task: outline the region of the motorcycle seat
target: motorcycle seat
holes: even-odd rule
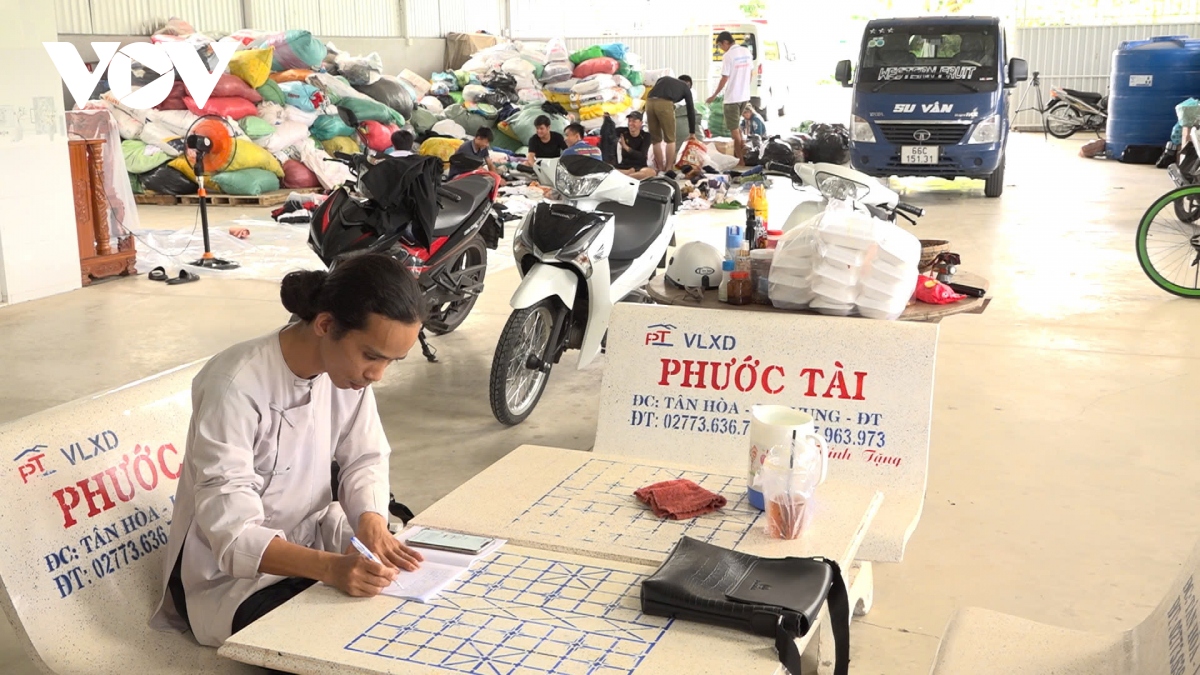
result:
[[[1098,104],[1103,97],[1103,94],[1094,92],[1088,92],[1064,88],[1063,91],[1068,94],[1093,105]]]
[[[434,238],[449,236],[473,213],[489,198],[494,186],[493,180],[490,176],[480,175],[471,175],[444,183],[442,188],[461,197],[458,202],[443,196],[438,197],[441,207],[436,218],[433,233]]]
[[[674,206],[675,188],[664,181],[645,181],[639,187],[638,196],[633,206],[628,206],[615,202],[605,202],[598,205],[597,210],[613,214],[615,218],[614,245],[609,258],[615,261],[632,261],[642,255],[661,234]]]

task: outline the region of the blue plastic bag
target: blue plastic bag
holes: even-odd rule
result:
[[[284,82],[279,85],[284,94],[286,103],[306,112],[313,112],[324,102],[324,95],[318,88],[303,82]]]
[[[628,50],[628,47],[622,43],[612,43],[599,46],[604,55],[619,61],[623,61]]]

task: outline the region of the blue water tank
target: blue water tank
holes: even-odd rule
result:
[[[1165,36],[1143,40],[1122,42],[1113,55],[1106,148],[1110,157],[1120,160],[1129,146],[1149,146],[1160,151],[1170,138],[1171,132],[1177,121],[1175,106],[1190,97],[1200,97],[1200,41],[1183,36]]]

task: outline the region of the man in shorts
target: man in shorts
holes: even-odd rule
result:
[[[646,121],[649,126],[650,136],[657,168],[661,171],[666,171],[671,169],[676,157],[676,104],[682,102],[686,104],[689,126],[689,139],[695,139],[697,124],[696,113],[691,89],[693,82],[691,76],[683,75],[678,78],[670,77],[660,78],[649,92],[646,105]]]
[[[724,52],[722,72],[722,76],[714,92],[707,100],[709,104],[724,91],[724,123],[734,139],[734,153],[740,163],[744,158],[745,147],[744,139],[740,130],[743,109],[750,99],[751,81],[754,67],[752,54],[749,49],[741,45],[736,45],[731,33],[724,31],[718,35],[717,42],[718,48]]]

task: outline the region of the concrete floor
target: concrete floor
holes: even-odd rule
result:
[[[853,626],[855,675],[927,673],[947,619],[960,606],[977,605],[1083,630],[1114,631],[1132,627],[1156,604],[1200,533],[1200,486],[1200,460],[1189,434],[1198,430],[1193,406],[1200,404],[1200,364],[1194,342],[1200,333],[1200,304],[1160,293],[1138,269],[1132,236],[1145,206],[1169,187],[1166,172],[1076,157],[1080,141],[1048,142],[1026,134],[1011,141],[1007,193],[999,200],[984,199],[981,183],[899,182],[909,200],[928,209],[917,234],[950,240],[967,268],[990,279],[995,300],[984,314],[949,318],[941,324],[928,495],[925,512],[902,564],[877,566],[875,610]],[[286,319],[274,283],[212,280],[173,288],[136,278],[103,283],[74,293],[0,310],[0,420],[7,420],[155,373],[273,329]],[[419,511],[523,442],[588,449],[594,437],[601,368],[577,373],[568,359],[555,371],[537,412],[519,428],[505,429],[492,419],[487,399],[488,365],[518,277],[512,269],[493,275],[474,313],[456,333],[436,341],[444,362],[431,366],[415,356],[395,366],[377,392],[393,451],[392,481],[397,497]],[[681,238],[717,238],[735,213],[686,215]],[[6,673],[34,673],[7,627],[0,631],[0,660]],[[190,226],[192,213],[161,206],[142,210],[143,226]]]

